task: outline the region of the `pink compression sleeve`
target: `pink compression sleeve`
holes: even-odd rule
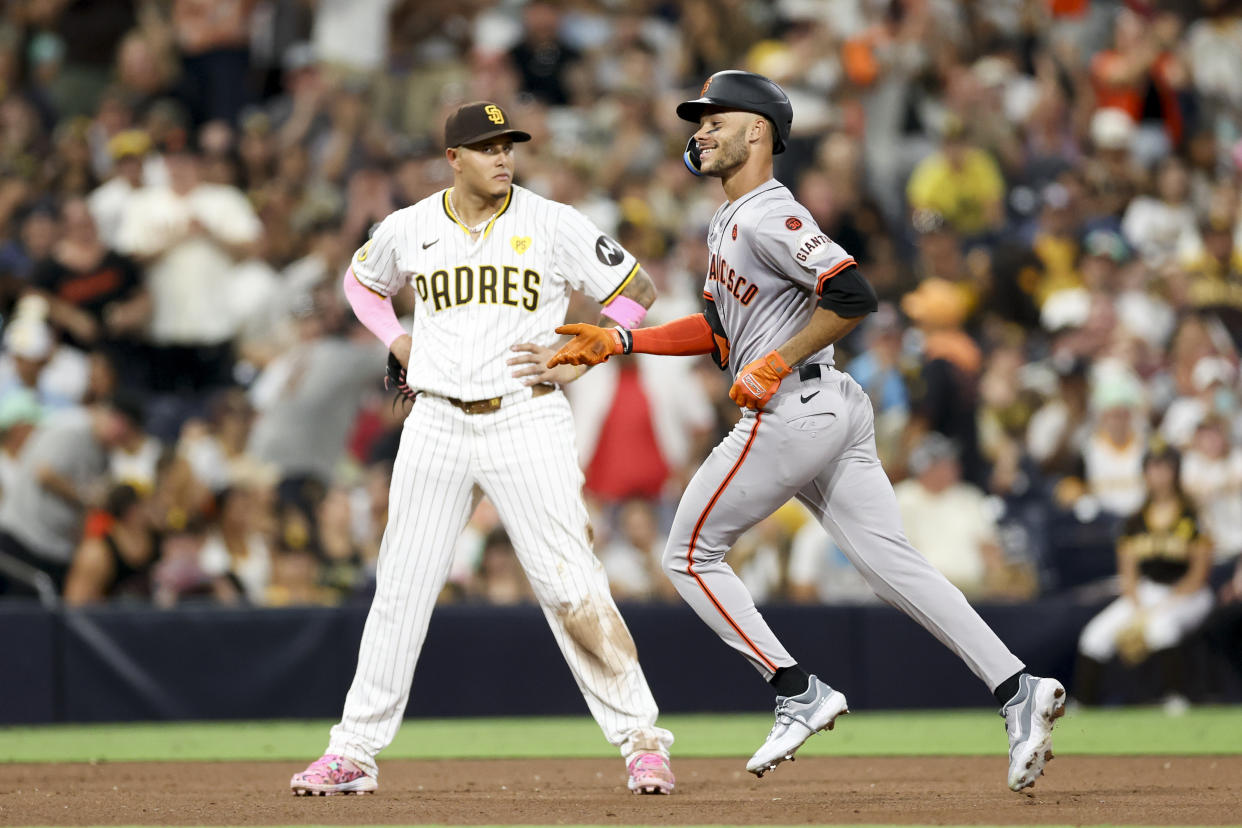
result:
[[[602,309],[602,315],[614,320],[622,327],[629,329],[636,328],[641,324],[647,312],[647,308],[635,301],[624,296],[618,296]]]
[[[400,336],[407,333],[397,318],[390,298],[382,297],[359,282],[351,267],[346,273],[344,279],[344,290],[346,297],[359,321],[388,347]]]

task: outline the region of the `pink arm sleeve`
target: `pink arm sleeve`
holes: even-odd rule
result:
[[[359,282],[351,267],[346,273],[344,279],[344,290],[346,297],[359,321],[388,347],[400,336],[407,333],[397,318],[390,298],[382,297]]]

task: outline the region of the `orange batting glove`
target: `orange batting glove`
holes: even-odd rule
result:
[[[620,333],[614,328],[604,328],[589,324],[575,323],[561,326],[555,329],[558,334],[572,335],[574,338],[562,346],[547,362],[547,367],[552,368],[562,364],[593,366],[606,361],[611,355],[624,353]]]
[[[744,366],[738,374],[730,390],[730,398],[740,406],[756,410],[761,409],[771,398],[780,385],[782,379],[791,374],[792,370],[777,351],[773,350],[767,355]]]

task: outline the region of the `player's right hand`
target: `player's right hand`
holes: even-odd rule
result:
[[[624,353],[620,335],[615,328],[606,328],[583,323],[575,323],[556,327],[556,333],[574,336],[556,352],[546,364],[550,368],[564,364],[594,366],[607,360],[611,355]]]

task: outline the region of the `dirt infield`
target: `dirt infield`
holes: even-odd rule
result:
[[[633,796],[624,788],[624,770],[619,760],[391,761],[383,763],[380,793],[362,797],[293,797],[286,786],[295,763],[157,763],[0,765],[5,782],[0,791],[0,825],[215,824],[247,825],[440,823],[457,824],[684,824],[911,823],[990,824],[1077,823],[1197,825],[1237,823],[1242,812],[1242,757],[1067,757],[1057,758],[1032,792],[1014,795],[1004,787],[1004,758],[805,758],[758,781],[744,771],[742,759],[677,759],[678,790],[670,797]]]

